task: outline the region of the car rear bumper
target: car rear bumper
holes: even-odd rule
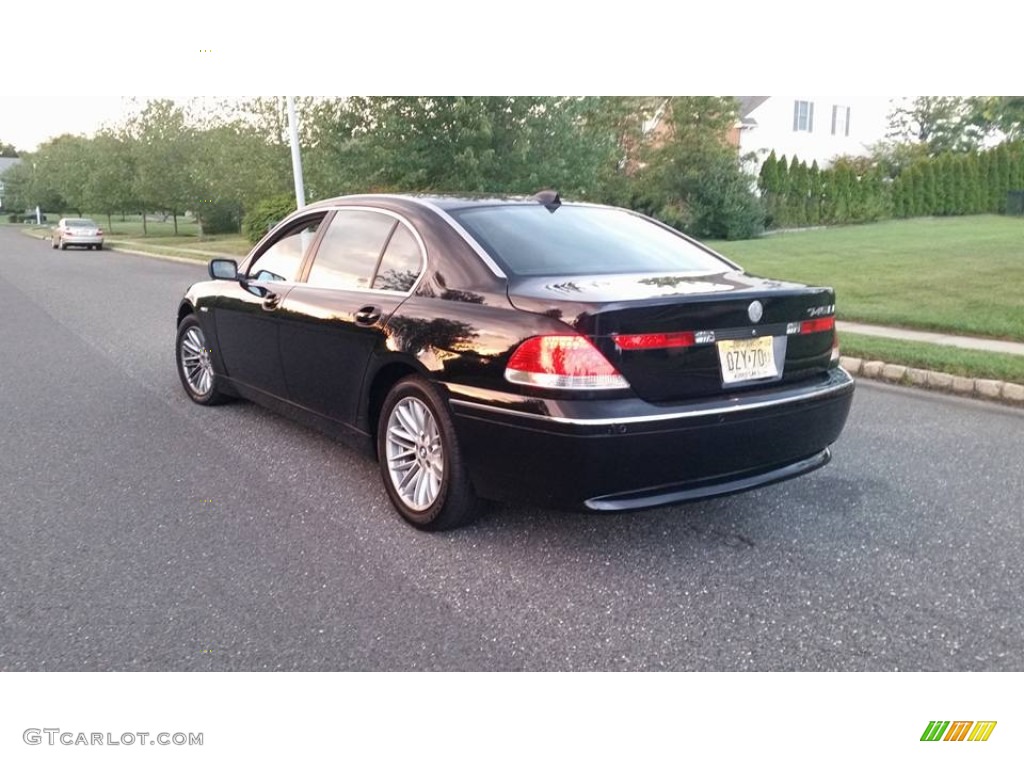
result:
[[[104,241],[103,236],[67,236],[67,235],[60,239],[65,245],[102,245]]]
[[[583,505],[594,510],[618,510],[649,507],[732,493],[793,477],[816,469],[829,462],[829,449],[844,427],[852,401],[854,381],[839,367],[820,380],[797,387],[749,393],[671,407],[653,405],[637,399],[594,401],[563,401],[501,396],[502,403],[475,389],[450,387],[450,401],[463,453],[477,492],[486,497],[522,500],[552,506]]]

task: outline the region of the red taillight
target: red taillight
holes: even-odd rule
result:
[[[834,330],[834,317],[830,316],[807,321],[801,322],[799,334],[808,334]]]
[[[584,336],[566,335],[533,337],[520,344],[511,356],[505,370],[505,379],[514,383],[556,389],[617,389],[628,388],[628,383],[609,361]]]
[[[692,346],[696,343],[694,332],[686,332],[616,335],[614,341],[620,350],[632,350],[655,349]]]
[[[96,231],[97,236],[102,236],[103,234],[103,230],[101,229],[97,229],[97,233]]]

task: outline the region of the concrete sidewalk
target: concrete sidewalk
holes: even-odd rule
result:
[[[846,332],[865,335],[928,343],[977,350],[1024,356],[1024,343],[946,334],[838,321],[836,325],[839,334]]]

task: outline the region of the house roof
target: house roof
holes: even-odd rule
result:
[[[21,158],[14,158],[0,157],[0,176],[11,167],[21,162]]]
[[[736,99],[739,105],[738,110],[738,115],[741,126],[748,127],[753,127],[757,125],[757,121],[754,118],[750,117],[751,113],[771,97],[765,96],[737,96]]]

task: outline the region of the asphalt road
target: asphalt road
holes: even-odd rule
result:
[[[372,462],[327,438],[246,403],[205,410],[191,404],[182,391],[172,361],[177,299],[205,268],[110,252],[56,251],[5,226],[0,231],[0,670],[1024,670],[1024,411],[862,382],[831,465],[812,475],[736,497],[632,514],[605,516],[498,505],[474,527],[443,535],[420,534],[400,521],[389,505]]]

